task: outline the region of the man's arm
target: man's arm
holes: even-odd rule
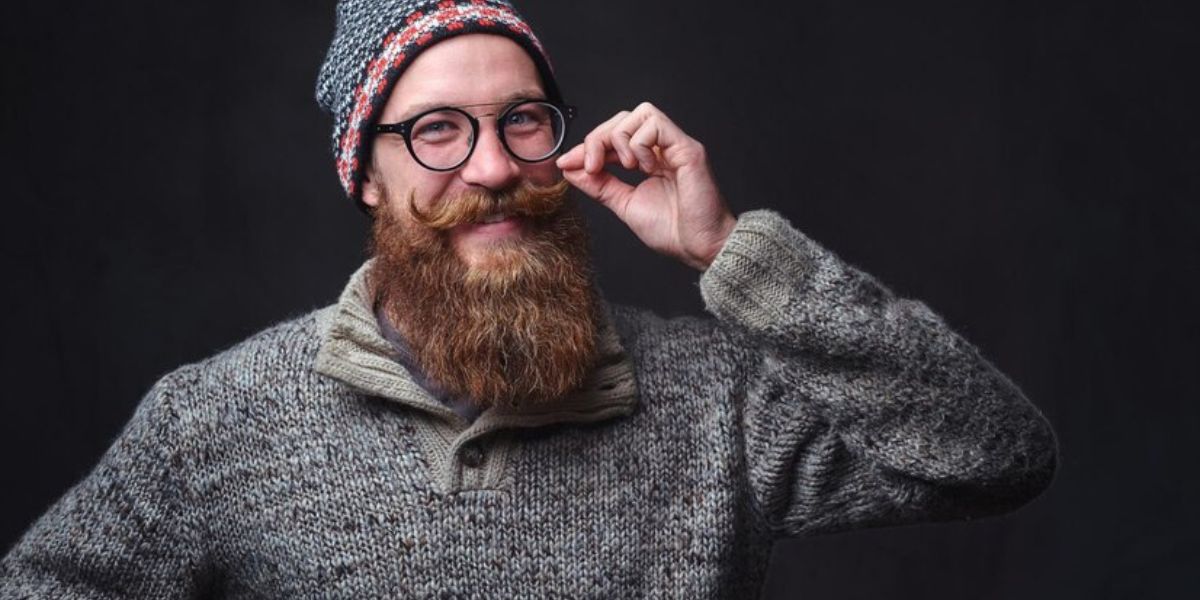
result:
[[[567,180],[609,208],[648,246],[705,272],[700,283],[707,307],[758,359],[742,400],[749,482],[766,520],[781,534],[800,535],[859,527],[994,514],[1021,505],[1047,486],[1057,465],[1056,442],[1048,422],[1014,385],[922,303],[900,298],[868,275],[848,265],[769,211],[754,211],[734,220],[719,192],[701,146],[652,105],[644,103],[632,111],[617,113],[557,161]],[[605,164],[620,164],[649,176],[636,186],[626,184],[604,169]]]
[[[173,395],[169,385],[161,381],[143,400],[129,423],[92,472],[59,500],[27,532],[0,563],[0,598],[108,599],[121,598],[190,598],[196,596],[201,582],[202,546],[199,517],[180,476],[181,462],[173,451],[174,423]]]
[[[769,210],[744,213],[727,242],[700,281],[707,308],[747,346],[756,347],[757,372],[748,376],[743,410],[749,479],[758,505],[773,528],[786,535],[803,535],[862,527],[965,518],[1000,513],[1026,503],[1049,484],[1056,466],[1056,441],[1047,421],[1010,381],[921,302],[898,297],[871,276],[848,265]]]

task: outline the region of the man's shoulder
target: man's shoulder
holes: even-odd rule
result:
[[[674,422],[682,415],[697,416],[697,423],[704,420],[696,415],[713,414],[714,410],[727,408],[728,393],[753,372],[760,356],[758,347],[744,333],[712,316],[687,315],[666,317],[646,309],[628,306],[612,306],[610,310],[622,344],[634,366],[639,391],[648,415]]]
[[[156,392],[190,396],[222,394],[233,396],[266,393],[281,386],[293,386],[312,377],[314,360],[334,309],[328,306],[276,323],[221,351],[202,360],[180,366],[159,379],[154,388]]]
[[[731,329],[710,315],[682,315],[666,317],[646,308],[610,303],[609,308],[615,327],[622,342],[636,357],[647,352],[658,354],[665,352],[671,354],[708,353],[727,345],[740,345],[738,341],[740,332]]]
[[[283,436],[293,435],[329,412],[322,409],[336,404],[346,390],[339,383],[316,372],[313,365],[330,317],[329,307],[276,323],[205,359],[178,367],[160,378],[141,401],[130,426],[132,430],[153,431],[158,443],[194,467],[206,461],[232,460],[226,452],[244,452],[248,440],[254,440],[264,449],[270,448]]]

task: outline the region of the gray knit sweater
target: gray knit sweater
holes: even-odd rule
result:
[[[1056,466],[1056,440],[1046,420],[1012,383],[921,302],[898,298],[870,276],[849,266],[770,211],[746,212],[699,286],[712,318],[663,318],[631,308],[609,308],[601,342],[605,358],[583,389],[554,406],[523,413],[494,407],[469,423],[413,382],[379,332],[359,270],[336,305],[273,327],[208,360],[181,368],[159,380],[95,470],[57,502],[6,555],[0,568],[0,598],[722,598],[758,595],[772,539],[883,525],[983,516],[1017,508],[1047,487]]]

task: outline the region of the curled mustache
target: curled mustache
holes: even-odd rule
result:
[[[570,184],[563,179],[549,186],[536,185],[527,180],[512,188],[501,192],[494,192],[485,189],[468,192],[457,198],[439,202],[425,212],[417,208],[414,197],[409,197],[409,207],[416,222],[434,230],[447,230],[461,224],[475,223],[487,216],[497,212],[533,218],[543,218],[554,214],[562,208]]]

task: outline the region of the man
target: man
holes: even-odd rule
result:
[[[334,115],[337,172],[349,196],[374,218],[373,257],[355,274],[336,305],[269,329],[217,356],[171,373],[156,384],[100,464],[41,518],[2,561],[0,596],[47,598],[725,597],[758,593],[772,539],[865,527],[996,514],[1020,506],[1047,486],[1057,462],[1054,433],[1020,391],[922,303],[898,298],[871,277],[844,263],[771,211],[729,214],[699,145],[649,103],[615,115],[565,153],[561,145],[573,110],[563,100],[543,48],[507,2],[342,0],[336,34],[318,82],[318,101]],[[701,292],[712,318],[662,319],[644,311],[608,305],[593,286],[578,209],[564,199],[568,184],[612,209],[646,245],[701,270]],[[635,187],[614,178],[606,164],[640,171],[648,177]]]

